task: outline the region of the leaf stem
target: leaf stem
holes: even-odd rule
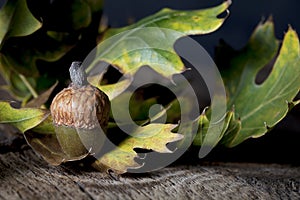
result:
[[[39,97],[38,96],[38,94],[37,93],[28,81],[24,75],[20,74],[19,75],[20,79],[24,82],[25,85],[33,96],[35,98]]]

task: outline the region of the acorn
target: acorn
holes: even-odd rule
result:
[[[73,62],[69,70],[72,83],[68,87],[64,89],[55,96],[51,104],[50,109],[58,141],[65,155],[65,161],[78,160],[86,156],[91,153],[97,153],[101,148],[104,142],[104,134],[106,130],[109,118],[110,106],[110,101],[106,94],[97,88],[89,84],[87,80],[87,76],[80,62]]]

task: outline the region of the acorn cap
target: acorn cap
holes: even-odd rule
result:
[[[78,88],[73,88],[72,86],[64,89],[59,93],[54,98],[50,108],[54,124],[57,125],[63,125],[78,128],[91,129],[95,128],[98,124],[98,122],[103,129],[107,125],[109,117],[109,111],[110,107],[108,97],[101,91],[97,88],[89,85]]]
[[[108,123],[110,108],[110,103],[108,98],[106,94],[95,87],[91,85],[87,82],[86,74],[78,62],[73,62],[70,68],[70,75],[72,82],[69,87],[64,89],[55,96],[50,107],[51,114],[53,119],[53,123],[58,126],[63,125],[71,127],[87,129],[92,129],[99,125],[99,124],[104,130]]]

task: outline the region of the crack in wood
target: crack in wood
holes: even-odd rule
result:
[[[88,196],[90,200],[95,200],[95,198],[93,198],[93,196],[85,189],[84,185],[83,185],[79,182],[74,181],[75,184],[79,187],[80,191],[81,191]]]

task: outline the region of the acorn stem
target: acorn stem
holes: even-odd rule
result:
[[[82,64],[81,62],[78,61],[72,62],[70,69],[69,67],[70,77],[73,85],[77,87],[81,87],[87,85],[88,85],[87,76],[81,64]]]

